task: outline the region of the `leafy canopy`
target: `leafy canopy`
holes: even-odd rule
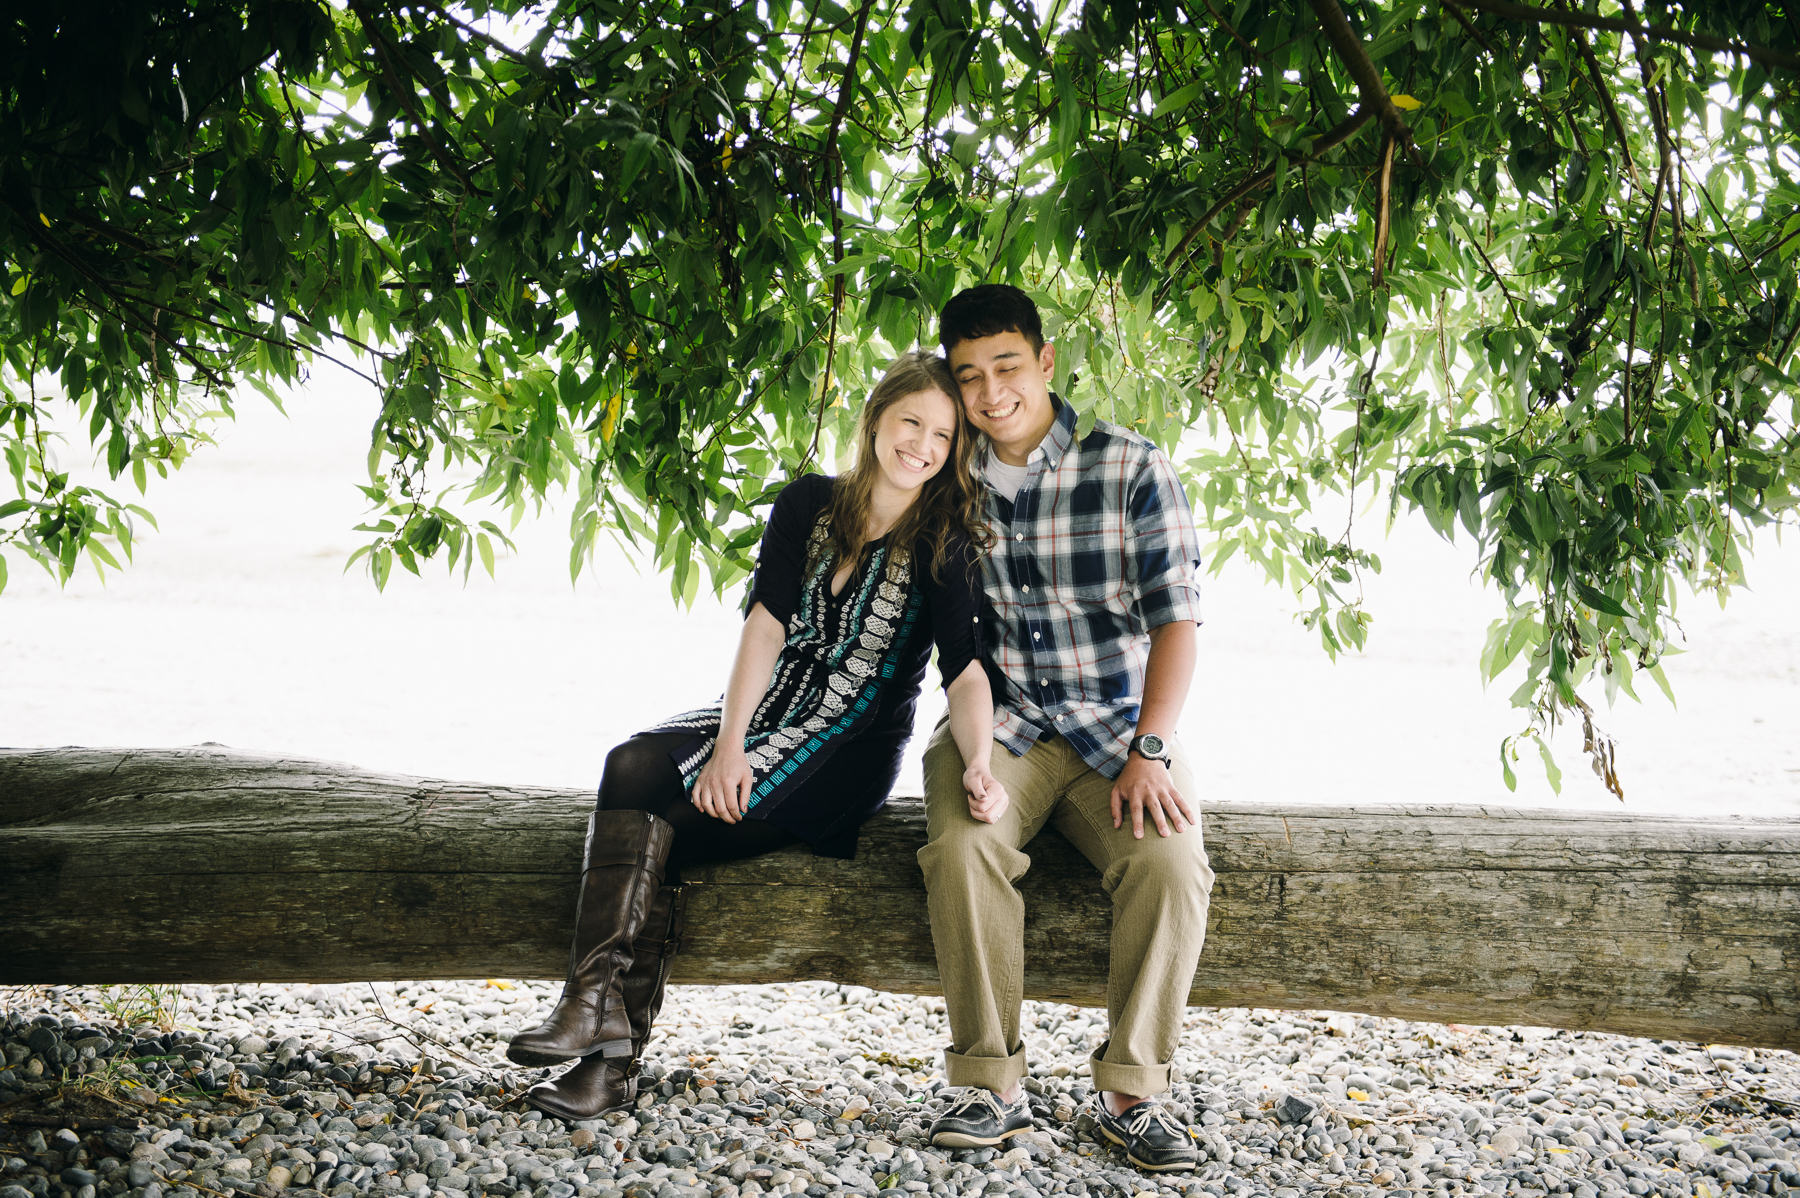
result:
[[[432,557],[493,570],[496,503],[517,516],[550,488],[573,488],[572,572],[605,529],[652,543],[679,596],[744,576],[771,490],[834,453],[862,393],[892,353],[933,337],[936,306],[972,281],[1011,281],[1035,295],[1060,346],[1058,389],[1081,413],[1137,427],[1178,458],[1219,567],[1239,552],[1301,596],[1328,651],[1363,644],[1368,624],[1354,583],[1379,562],[1356,542],[1368,514],[1419,510],[1444,537],[1468,536],[1507,604],[1480,662],[1487,679],[1514,667],[1529,740],[1572,714],[1609,786],[1619,787],[1584,691],[1629,692],[1667,649],[1678,582],[1727,592],[1753,533],[1795,510],[1794,261],[1800,250],[1800,185],[1791,131],[1800,36],[1791,7],[1738,1],[1549,10],[1491,0],[1283,4],[1246,0],[1059,0],[1045,13],[1018,0],[801,0],[544,3],[359,0],[70,0],[0,23],[0,441],[18,496],[0,507],[0,587],[9,553],[68,577],[82,556],[113,569],[146,511],[59,468],[47,428],[74,410],[115,478],[142,490],[194,453],[244,382],[271,395],[325,357],[364,373],[381,397],[371,436],[365,562],[377,584]],[[452,463],[477,472],[460,492],[440,481]]]

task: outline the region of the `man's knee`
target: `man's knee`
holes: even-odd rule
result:
[[[1109,893],[1124,887],[1159,896],[1160,904],[1171,908],[1185,906],[1204,908],[1208,902],[1214,877],[1197,828],[1165,838],[1149,830],[1142,841],[1135,841],[1132,850],[1122,855],[1107,872],[1104,881]]]
[[[992,826],[965,815],[936,822],[930,841],[916,853],[928,891],[978,878],[1003,879],[1009,883],[1024,875],[1029,866],[1029,858],[1014,845],[1012,830],[1005,824]]]

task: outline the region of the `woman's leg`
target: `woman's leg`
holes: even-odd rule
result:
[[[686,733],[638,734],[610,752],[598,797],[597,810],[629,809],[650,812],[671,825],[674,835],[665,873],[665,886],[680,885],[680,868],[745,859],[795,844],[799,837],[762,820],[746,819],[730,825],[695,808],[670,755],[692,738]]]
[[[665,755],[665,775],[658,775],[652,755],[634,738],[610,752],[600,794],[617,805],[600,807],[590,816],[577,902],[576,929],[564,992],[545,1023],[514,1038],[506,1051],[509,1058],[523,1065],[545,1065],[595,1055],[628,1059],[632,1054],[632,1028],[619,994],[620,976],[631,967],[633,942],[642,934],[662,887],[673,830],[655,813],[681,785]]]
[[[683,734],[644,734],[632,738],[609,753],[597,802],[596,821],[631,814],[653,817],[669,834],[663,875],[630,945],[630,958],[616,976],[616,1006],[629,1022],[630,1060],[603,1055],[588,1056],[558,1078],[533,1086],[526,1098],[532,1105],[564,1119],[587,1119],[635,1100],[638,1065],[662,1002],[681,934],[684,888],[679,885],[679,867],[738,859],[782,848],[798,839],[792,834],[757,820],[728,825],[695,809],[669,756],[690,738]]]

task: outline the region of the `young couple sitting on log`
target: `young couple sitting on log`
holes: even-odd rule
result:
[[[1049,822],[1096,865],[1113,906],[1108,1000],[1111,1036],[1090,1058],[1099,1128],[1145,1170],[1192,1169],[1196,1155],[1185,1129],[1161,1107],[1205,930],[1212,875],[1201,838],[1195,777],[1174,732],[1194,667],[1198,550],[1190,509],[1168,457],[1138,435],[1103,422],[1077,438],[1075,413],[1048,390],[1055,359],[1032,300],[1012,286],[984,285],[958,293],[939,314],[942,352],[903,354],[873,389],[859,418],[855,469],[838,479],[806,474],[779,492],[768,521],[741,640],[722,701],[641,732],[609,752],[588,831],[568,983],[546,1023],[513,1039],[506,1055],[522,1065],[575,1064],[526,1098],[546,1113],[577,1121],[628,1104],[681,934],[683,868],[756,856],[804,841],[818,855],[853,858],[860,824],[881,808],[896,777],[933,646],[949,706],[924,755],[929,841],[918,853],[953,1040],[944,1057],[948,1083],[964,1088],[930,1130],[933,1143],[953,1148],[998,1145],[1032,1125],[1020,1084],[1028,1069],[1020,1034],[1024,907],[1015,885],[1031,864],[1021,849]]]

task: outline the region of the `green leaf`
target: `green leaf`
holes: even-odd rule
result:
[[[1161,117],[1170,112],[1186,108],[1190,104],[1200,95],[1207,82],[1203,79],[1198,79],[1179,88],[1162,98],[1156,105],[1151,114],[1153,118]]]
[[[632,137],[627,146],[620,174],[620,183],[627,188],[631,186],[648,163],[656,148],[658,140],[654,133],[646,131],[640,131]]]
[[[1554,793],[1560,795],[1563,775],[1555,760],[1548,744],[1542,737],[1536,737],[1536,741],[1538,750],[1545,769],[1547,779]]]
[[[1647,671],[1673,707],[1677,704],[1671,685],[1664,672],[1660,662],[1650,666]]]
[[[1601,591],[1587,584],[1576,581],[1575,588],[1582,601],[1602,613],[1622,618],[1629,614],[1624,607]]]
[[[476,545],[478,549],[481,561],[490,578],[495,578],[495,555],[491,539],[485,531],[476,534]]]

